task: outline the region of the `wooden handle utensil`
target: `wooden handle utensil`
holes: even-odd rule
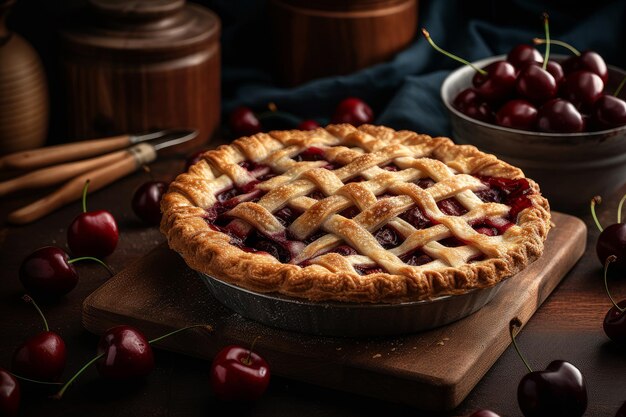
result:
[[[80,199],[85,181],[90,180],[90,191],[95,191],[135,171],[140,167],[155,160],[157,155],[154,147],[144,143],[136,145],[124,152],[123,157],[116,162],[101,167],[95,170],[84,173],[66,183],[63,187],[45,197],[9,214],[7,219],[10,223],[19,224],[24,224],[32,222],[67,204]]]
[[[0,158],[0,170],[11,169],[28,170],[47,166],[61,162],[70,161],[110,152],[116,150],[128,147],[132,143],[130,135],[122,135],[106,138],[83,141],[75,143],[52,146],[10,154]]]

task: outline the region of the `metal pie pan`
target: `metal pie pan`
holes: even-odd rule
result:
[[[395,303],[366,304],[333,302],[317,302],[280,295],[256,293],[219,280],[205,274],[199,273],[215,298],[224,305],[242,316],[269,326],[291,331],[324,336],[358,337],[398,335],[428,330],[459,320],[477,311],[494,298],[502,286],[502,282],[488,288],[471,290],[464,294],[443,296],[429,300]]]

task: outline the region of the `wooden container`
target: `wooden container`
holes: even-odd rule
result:
[[[417,0],[270,0],[270,11],[276,56],[277,71],[280,81],[288,85],[296,85],[318,77],[346,74],[389,59],[409,45],[414,38],[417,26]]]
[[[0,0],[0,154],[10,153],[40,147],[45,143],[48,128],[49,102],[46,78],[40,58],[30,44],[17,34],[9,31],[5,25],[6,16],[14,1],[10,0],[4,1]]]
[[[220,20],[214,13],[198,5],[186,4],[184,0],[89,0],[89,7],[72,16],[62,33],[62,66],[66,84],[70,134],[76,138],[85,139],[120,133],[137,133],[155,129],[183,127],[199,129],[198,137],[178,148],[179,151],[194,148],[207,142],[220,120]]]

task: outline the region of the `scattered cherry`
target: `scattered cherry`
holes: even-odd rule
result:
[[[20,280],[29,293],[45,298],[54,298],[59,297],[71,291],[76,285],[78,281],[78,275],[73,263],[85,260],[90,260],[98,262],[106,268],[112,276],[114,274],[107,265],[99,259],[91,257],[82,257],[71,259],[67,253],[62,249],[54,246],[47,246],[38,249],[26,257],[20,265],[19,274]]]
[[[626,300],[623,300],[618,303],[615,302],[608,288],[608,284],[607,273],[609,265],[617,259],[614,255],[610,255],[605,262],[604,271],[604,283],[606,292],[613,305],[606,314],[603,323],[603,328],[606,335],[615,342],[621,345],[626,345]]]
[[[360,99],[358,98],[350,97],[341,101],[337,107],[333,116],[333,123],[349,123],[356,127],[365,124],[373,122],[373,112],[369,105]]]
[[[218,399],[225,401],[254,401],[260,398],[268,387],[270,379],[270,368],[266,361],[259,355],[252,351],[254,345],[249,349],[234,345],[226,346],[216,355],[211,365],[210,376],[211,386]]]
[[[529,64],[537,64],[541,65],[543,62],[543,58],[539,51],[532,46],[525,44],[519,44],[510,51],[507,56],[507,61],[511,63],[515,67],[519,70],[523,68]]]
[[[537,119],[537,127],[539,131],[554,133],[575,133],[582,132],[585,126],[583,118],[581,114],[571,102],[560,98],[556,98],[547,102],[539,109]]]
[[[626,198],[625,194],[620,201],[618,206],[617,223],[611,225],[603,229],[597,218],[595,211],[596,204],[600,204],[602,200],[599,196],[595,196],[591,201],[591,210],[592,216],[596,225],[601,232],[598,238],[596,246],[596,252],[599,259],[602,264],[606,264],[608,258],[612,255],[616,257],[614,265],[622,271],[626,271],[626,223],[621,223],[621,212]]]
[[[559,416],[566,417],[579,417],[583,415],[587,407],[587,391],[584,378],[580,370],[570,363],[562,360],[556,360],[551,362],[544,371],[532,371],[528,363],[519,350],[515,338],[515,329],[521,327],[522,323],[518,318],[513,318],[510,323],[509,328],[512,341],[515,349],[529,371],[521,380],[518,386],[518,403],[523,414],[527,417]]]
[[[80,368],[62,387],[53,397],[57,400],[61,398],[69,387],[85,370],[95,363],[99,374],[106,379],[119,381],[140,379],[149,375],[154,368],[154,356],[151,344],[186,330],[197,327],[211,328],[210,326],[202,325],[193,325],[176,330],[151,340],[147,339],[141,331],[128,325],[118,325],[109,329],[102,334],[97,347],[97,355]]]
[[[526,100],[518,99],[511,100],[504,104],[496,114],[496,123],[501,126],[525,130],[530,130],[534,129],[536,123],[538,112],[536,107]]]
[[[309,119],[301,121],[298,125],[297,128],[301,130],[314,130],[320,127],[319,123],[317,121],[310,119]]]
[[[166,182],[153,180],[144,183],[136,190],[132,198],[131,205],[134,212],[144,223],[151,225],[157,225],[160,223],[162,215],[160,207],[160,203],[163,196],[167,190],[168,186]]]
[[[67,243],[72,252],[76,256],[83,256],[104,257],[110,255],[116,248],[119,238],[119,233],[117,224],[112,214],[105,210],[87,211],[86,202],[87,191],[90,181],[86,180],[83,190],[82,203],[83,212],[74,219],[70,225],[67,232]]]
[[[18,415],[21,396],[20,384],[14,376],[6,370],[0,367],[0,415],[7,417],[14,417]]]
[[[472,80],[472,82],[478,93],[483,99],[489,102],[496,102],[507,98],[512,92],[515,86],[516,78],[516,69],[512,64],[506,61],[496,61],[488,65],[482,69],[477,67],[468,61],[457,56],[441,48],[435,44],[427,30],[423,28],[422,33],[425,38],[432,47],[439,52],[459,62],[469,66],[476,71]]]
[[[43,381],[49,381],[54,382],[59,380],[64,370],[66,362],[66,347],[64,341],[57,333],[50,331],[46,318],[38,306],[32,298],[24,295],[23,299],[33,305],[43,320],[45,331],[39,333],[29,338],[16,349],[13,355],[12,362],[12,371],[21,377]]]
[[[242,106],[237,108],[230,114],[229,121],[229,125],[231,129],[236,136],[249,136],[261,132],[262,129],[261,124],[257,117],[251,109],[247,107]]]
[[[500,415],[490,410],[486,409],[481,409],[483,410],[478,410],[471,414],[469,417],[500,417]]]

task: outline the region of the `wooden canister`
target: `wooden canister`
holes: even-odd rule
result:
[[[17,34],[9,31],[5,25],[5,19],[14,0],[0,0],[0,154],[9,153],[41,147],[45,142],[48,127],[49,109],[49,102],[46,77],[40,58],[30,44]]]
[[[184,0],[89,0],[89,6],[70,18],[62,34],[62,64],[69,110],[68,116],[70,134],[79,139],[99,137],[117,133],[138,133],[156,129],[179,128],[195,128],[199,130],[198,138],[179,147],[179,151],[190,149],[207,142],[220,120],[220,20],[214,13],[199,5],[186,4]]]
[[[387,60],[410,44],[414,38],[417,27],[417,0],[270,0],[270,11],[275,49],[278,78],[287,85],[296,85],[318,77],[346,74]]]

